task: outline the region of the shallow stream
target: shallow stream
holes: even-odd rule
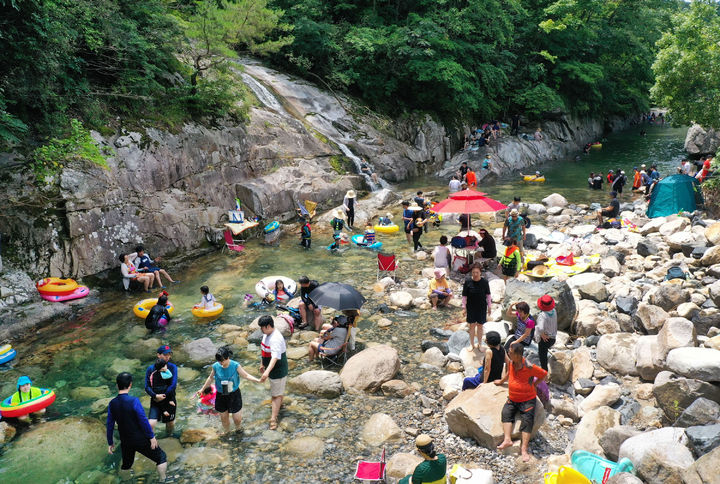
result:
[[[132,370],[137,384],[132,391],[147,407],[148,399],[141,388],[145,369],[153,360],[157,346],[162,342],[178,348],[185,342],[207,336],[220,345],[222,341],[215,328],[223,323],[245,326],[262,313],[242,306],[245,293],[254,294],[254,284],[267,275],[285,275],[296,280],[303,274],[320,281],[341,281],[357,287],[369,298],[359,329],[360,350],[366,342],[388,342],[399,350],[403,364],[400,378],[435,392],[441,374],[419,367],[420,341],[430,338],[428,330],[460,316],[459,310],[403,312],[384,315],[394,323],[387,329],[377,328],[376,306],[385,301],[371,291],[376,279],[376,253],[353,246],[339,256],[324,249],[331,241],[329,227],[316,227],[310,251],[298,247],[296,234],[285,234],[278,248],[262,247],[257,239],[249,240],[242,254],[213,253],[183,267],[166,267],[182,283],[168,287],[177,312],[165,335],[148,335],[142,320],[133,315],[132,306],[146,294],[106,289],[93,300],[87,300],[72,320],[55,322],[14,343],[20,355],[11,368],[0,368],[0,394],[4,397],[13,392],[18,376],[28,374],[37,386],[54,388],[59,396],[44,417],[49,420],[86,415],[104,420],[104,399],[114,395],[115,367],[125,366]],[[347,395],[334,400],[308,398],[289,392],[278,432],[267,430],[269,387],[242,382],[244,432],[209,442],[205,446],[229,452],[218,466],[202,466],[196,461],[169,465],[169,482],[351,482],[358,458],[376,458],[382,449],[365,445],[358,438],[364,422],[374,412],[385,412],[405,422],[415,419],[414,427],[429,429],[442,417],[440,412],[424,418],[412,396],[405,400]],[[514,178],[481,188],[491,196],[506,203],[517,195],[527,202],[538,202],[549,193],[560,192],[572,202],[604,201],[605,194],[585,188],[589,171],[623,168],[632,179],[632,167],[657,162],[663,175],[673,172],[683,154],[684,129],[651,127],[644,138],[635,129],[608,137],[602,149],[575,160],[541,167],[548,180],[545,184],[517,183]],[[183,368],[178,393],[178,412],[176,437],[187,428],[220,427],[218,418],[196,414],[194,394],[208,374],[208,368],[186,368],[178,357],[175,362]],[[406,278],[429,264],[412,260],[403,234],[379,235],[385,250],[402,256],[401,277]],[[199,287],[207,284],[226,311],[214,321],[195,319],[189,309],[200,300]],[[103,461],[83,463],[81,482],[110,482],[120,459],[119,452]],[[285,454],[282,447],[293,439],[311,434],[325,441],[324,453],[308,458]],[[0,459],[0,482],[39,482],[36,468],[17,468]],[[236,357],[250,373],[258,375],[259,348],[252,344],[236,353]],[[427,179],[407,182],[400,189],[436,189],[444,196],[447,182]],[[452,234],[456,227],[446,224],[422,237],[425,245],[432,248],[441,233]],[[137,456],[136,475],[150,482],[156,477],[144,457]],[[291,362],[290,377],[320,366],[302,359]],[[409,439],[387,445],[388,454],[412,448]],[[70,392],[79,387],[93,387],[98,390],[82,396]],[[83,462],[82,455],[65,455],[64,459]],[[158,437],[165,438],[164,427],[158,426]],[[178,448],[178,442],[165,441],[168,447]]]

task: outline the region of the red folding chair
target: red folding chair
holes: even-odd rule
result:
[[[379,482],[386,483],[386,466],[385,447],[383,449],[380,462],[372,462],[362,461],[358,462],[356,472],[354,478],[358,480],[373,482]]]
[[[235,251],[240,252],[244,250],[244,246],[237,243],[233,238],[232,233],[229,228],[224,231],[224,237],[226,244],[226,248],[231,251]]]
[[[380,280],[380,273],[392,273],[393,280],[396,278],[397,264],[397,259],[396,255],[392,254],[388,254],[378,253],[377,257],[378,259],[378,263],[377,280]]]

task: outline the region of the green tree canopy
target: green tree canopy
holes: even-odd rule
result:
[[[652,94],[657,103],[669,109],[674,119],[684,123],[696,122],[706,127],[720,129],[720,8],[717,2],[710,0],[694,0],[687,10],[678,13],[673,20],[673,29],[663,35],[659,43],[660,49],[657,59],[653,65],[656,81],[652,89]]]

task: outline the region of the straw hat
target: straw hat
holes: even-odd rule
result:
[[[519,215],[519,213],[517,209],[512,209],[510,213],[510,216],[517,215]]]
[[[538,265],[532,268],[531,275],[534,277],[545,277],[547,273],[548,269],[548,267],[544,265]]]
[[[411,204],[407,209],[407,210],[414,211],[419,211],[423,210],[421,207],[416,204]]]
[[[445,270],[442,268],[436,268],[434,271],[434,275],[436,279],[440,279],[444,277],[445,277]]]
[[[537,307],[543,311],[550,311],[555,308],[555,302],[553,298],[549,295],[545,294],[537,300]]]
[[[433,443],[433,440],[429,435],[425,434],[420,434],[416,439],[415,443],[417,448],[424,447],[425,447]]]
[[[334,212],[334,216],[337,218],[343,218],[344,214],[343,213],[340,209],[336,209]]]
[[[347,191],[346,196],[348,198],[356,198],[356,193],[353,189]]]

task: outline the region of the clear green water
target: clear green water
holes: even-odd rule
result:
[[[145,294],[115,290],[102,291],[99,301],[85,305],[73,319],[52,324],[14,344],[20,356],[11,369],[0,370],[0,395],[7,396],[13,391],[18,376],[28,374],[38,386],[55,388],[59,398],[48,410],[46,419],[58,419],[69,416],[89,415],[104,419],[104,410],[91,408],[95,400],[72,398],[71,391],[78,387],[106,387],[108,396],[114,395],[114,374],[108,368],[116,358],[137,359],[134,372],[137,384],[132,393],[149,405],[141,384],[146,366],[153,361],[158,341],[177,347],[188,341],[205,336],[222,343],[214,328],[223,323],[245,326],[262,313],[241,306],[245,293],[253,293],[256,280],[269,275],[285,275],[295,279],[304,274],[321,281],[342,281],[360,288],[368,298],[366,317],[360,323],[360,340],[389,343],[399,349],[403,363],[401,379],[434,388],[439,376],[418,367],[419,342],[429,337],[428,330],[459,316],[459,311],[421,311],[407,315],[389,314],[394,324],[388,329],[378,329],[369,314],[382,301],[371,289],[376,277],[376,253],[353,247],[337,256],[324,249],[331,241],[329,227],[316,227],[310,252],[298,247],[295,234],[286,234],[278,248],[262,247],[256,239],[248,242],[246,251],[238,256],[218,252],[202,258],[187,266],[168,269],[182,283],[169,288],[177,312],[165,336],[148,336],[142,320],[132,314],[132,307]],[[398,416],[411,411],[404,401],[347,395],[335,400],[314,399],[291,394],[282,413],[280,432],[267,431],[269,388],[246,382],[242,384],[245,433],[206,444],[230,451],[231,459],[219,467],[193,467],[170,464],[170,482],[222,481],[232,475],[232,482],[316,482],[319,469],[333,482],[350,482],[358,457],[374,458],[381,450],[364,445],[358,437],[365,418],[380,410]],[[673,170],[680,160],[685,129],[650,128],[645,138],[632,131],[610,136],[602,149],[576,162],[562,162],[542,168],[549,180],[544,184],[526,184],[508,180],[483,188],[491,196],[507,202],[514,194],[533,202],[557,190],[573,202],[596,201],[599,194],[585,188],[588,171],[622,168],[629,174],[635,164],[658,162],[663,175]],[[177,434],[185,428],[220,427],[218,419],[196,414],[193,393],[203,382],[209,370],[200,368],[198,374],[179,384]],[[308,459],[285,455],[281,448],[288,440],[307,435],[316,435],[327,442],[323,456]],[[226,309],[221,317],[211,322],[195,319],[189,310],[199,299],[199,287],[206,283]],[[400,272],[406,277],[428,265],[410,259],[404,234],[378,235],[386,250],[406,258]],[[252,373],[258,375],[259,349],[251,345],[235,356]],[[399,188],[446,191],[445,181],[423,179],[410,181]],[[119,454],[86,468],[112,475],[119,464]],[[432,247],[441,233],[452,234],[454,227],[447,224],[423,237],[424,245]],[[137,474],[144,480],[152,480],[155,474],[140,455],[136,461]],[[27,482],[37,477],[32,468],[23,474],[2,476],[3,482]],[[290,377],[320,365],[310,365],[303,359],[293,363]],[[410,448],[403,442],[387,445],[388,452]],[[419,428],[428,428],[428,420],[418,422]],[[164,437],[164,427],[158,426],[159,437]],[[143,345],[149,337],[160,339]],[[67,459],[77,460],[83,457],[67,455]]]

